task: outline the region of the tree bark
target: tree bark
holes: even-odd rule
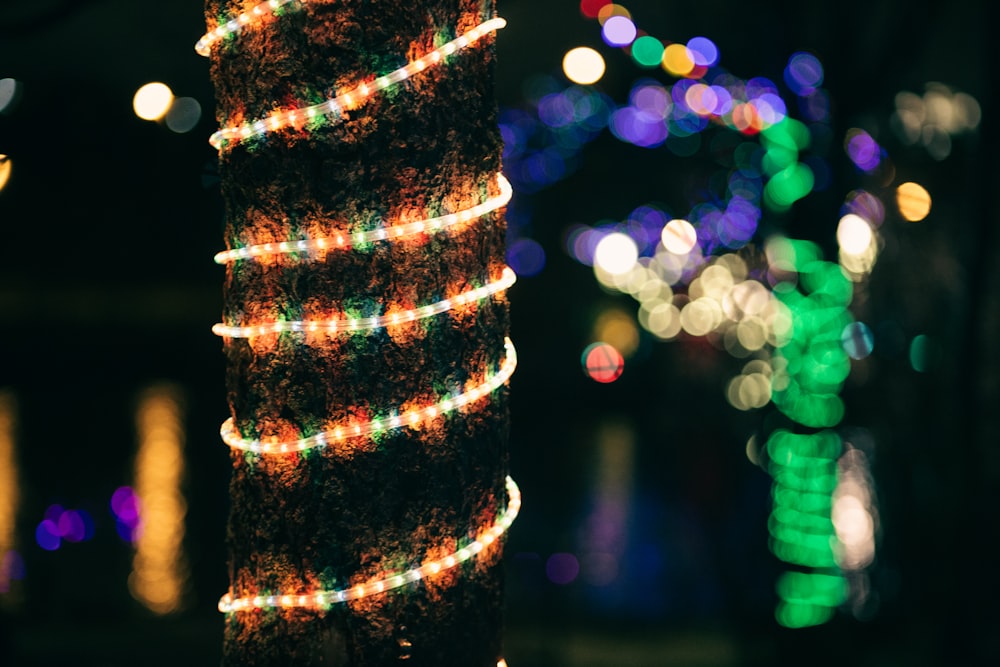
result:
[[[229,533],[231,593],[236,596],[344,588],[445,555],[493,521],[506,504],[508,409],[505,387],[489,397],[418,428],[404,428],[297,455],[252,455],[233,449]],[[343,120],[306,130],[286,128],[223,150],[220,156],[227,247],[326,236],[466,209],[497,193],[501,147],[493,95],[493,38],[489,36],[345,113]],[[509,319],[505,298],[495,297],[433,317],[366,333],[286,333],[225,340],[228,402],[235,426],[245,438],[293,440],[315,434],[349,418],[384,416],[393,409],[426,404],[498,370]],[[263,118],[276,109],[313,105],[342,90],[396,69],[493,16],[493,0],[310,0],[214,46],[210,58],[221,126]],[[391,591],[323,609],[279,609],[228,613],[225,624],[224,665],[496,665],[501,653],[502,572],[498,545],[440,575]],[[499,211],[458,230],[312,255],[277,255],[227,264],[223,321],[238,324],[326,317],[331,313],[382,314],[389,303],[413,308],[494,280],[503,262],[505,226]],[[248,8],[242,1],[206,0],[208,26]]]

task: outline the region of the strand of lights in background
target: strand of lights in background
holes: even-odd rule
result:
[[[509,475],[506,480],[508,499],[507,508],[499,514],[494,524],[478,532],[475,539],[456,551],[442,558],[426,561],[419,566],[395,575],[371,580],[343,589],[293,593],[281,593],[233,598],[231,594],[224,595],[217,606],[222,613],[230,613],[279,608],[307,608],[328,609],[333,605],[387,592],[434,576],[451,569],[469,560],[496,542],[512,524],[520,511],[521,503],[520,489]]]
[[[199,39],[195,46],[195,50],[198,54],[206,57],[210,55],[211,49],[216,42],[235,36],[245,27],[256,22],[262,22],[268,18],[276,16],[277,12],[289,4],[295,3],[299,5],[306,5],[308,0],[269,0],[255,6],[250,10],[234,16],[223,18],[215,29],[208,32]]]
[[[477,26],[457,38],[387,74],[359,84],[318,104],[276,112],[264,118],[220,129],[211,136],[210,143],[216,149],[223,150],[241,142],[249,140],[286,127],[304,128],[327,121],[333,124],[342,118],[342,111],[355,109],[365,104],[371,96],[397,84],[441,62],[447,57],[467,47],[486,35],[505,26],[507,22],[501,18],[493,18]]]
[[[483,382],[463,392],[452,394],[422,407],[398,410],[385,417],[367,421],[361,420],[348,421],[314,435],[294,441],[278,442],[244,439],[230,417],[225,421],[220,430],[223,441],[232,448],[258,454],[290,454],[329,446],[349,439],[374,435],[401,428],[411,428],[442,417],[453,411],[474,403],[487,397],[502,386],[514,372],[517,362],[516,350],[508,337],[505,341],[506,358],[497,372],[486,376]]]
[[[495,294],[506,290],[516,282],[516,275],[509,267],[505,267],[500,279],[478,288],[457,294],[453,297],[420,307],[406,310],[390,307],[385,309],[392,314],[378,316],[319,320],[307,320],[279,321],[249,326],[236,326],[221,324],[214,325],[212,330],[216,335],[233,338],[247,338],[264,335],[291,332],[320,332],[329,334],[351,332],[365,332],[415,321],[447,312],[454,308],[484,300]]]
[[[183,447],[184,435],[178,399],[172,389],[162,386],[150,389],[143,397],[137,411],[136,422],[139,445],[135,466],[135,494],[138,500],[140,524],[135,534],[135,553],[133,559],[133,570],[129,578],[129,589],[134,597],[156,614],[168,614],[180,608],[187,575],[182,545],[185,529],[186,503],[180,489],[184,471]]]
[[[779,578],[777,621],[792,628],[824,623],[833,615],[833,609],[853,597],[856,616],[867,595],[867,576],[862,569],[874,559],[873,492],[840,495],[836,469],[844,447],[839,436],[828,428],[841,422],[844,407],[837,393],[850,370],[849,358],[862,359],[872,351],[873,337],[865,325],[854,321],[847,309],[854,292],[850,281],[860,282],[870,272],[879,248],[873,228],[880,224],[885,207],[878,198],[863,190],[849,194],[837,232],[841,266],[821,262],[813,244],[778,239],[772,246],[780,246],[778,262],[769,252],[768,279],[775,293],[764,290],[781,323],[771,334],[758,322],[744,330],[753,317],[725,330],[726,347],[732,352],[755,350],[759,345],[745,345],[751,328],[754,340],[773,348],[759,350],[774,359],[753,359],[727,388],[730,402],[741,409],[759,408],[772,401],[794,420],[811,429],[825,429],[811,435],[776,432],[768,444],[775,483],[775,504],[769,523],[772,551],[782,559],[814,570],[788,573]],[[646,329],[673,337],[683,329],[696,336],[715,330],[722,319],[711,311],[730,312],[724,305],[732,292],[725,293],[717,308],[694,293],[719,290],[697,286],[718,263],[698,272],[712,248],[704,225],[697,230],[685,220],[673,220],[664,227],[655,259],[642,264],[634,241],[624,248],[628,235],[612,231],[590,253],[600,281],[656,305],[638,318]],[[760,133],[763,148],[759,181],[770,179],[749,202],[760,212],[758,201],[782,212],[817,187],[814,170],[799,162],[798,154],[810,145],[811,129],[785,115],[771,125],[755,105],[748,108],[766,122],[758,124],[744,112],[726,117],[732,110],[718,106],[738,98],[731,91],[699,82],[681,81],[662,96],[663,137],[644,144],[619,129],[613,116],[609,125],[618,138],[642,145],[661,144],[676,120],[676,110],[684,105],[694,116],[715,120],[746,135]],[[672,67],[669,54],[656,39],[639,35],[626,8],[600,0],[582,0],[582,12],[601,21],[606,43],[627,48],[638,65],[652,68],[661,52],[663,69],[672,74],[693,78],[705,77],[707,69]],[[790,58],[783,77],[810,121],[829,122],[829,100],[822,89],[823,69],[818,59],[807,53],[796,53]],[[852,127],[844,141],[845,152],[860,172],[886,180],[885,152],[866,131]],[[904,219],[921,220],[929,209],[929,196],[906,183],[897,189],[897,204]],[[679,312],[664,272],[679,281],[692,276],[687,302]],[[710,47],[713,60],[719,55],[711,42],[699,37],[699,45],[670,46],[695,66],[703,48]],[[633,94],[634,117],[654,111],[647,91],[667,90],[652,84]],[[752,82],[768,84],[767,110],[785,112],[784,103],[768,80],[739,81],[746,92]],[[656,262],[673,254],[685,255],[698,248],[696,260]],[[808,296],[804,299],[785,278],[799,275]],[[824,303],[822,318],[807,305],[810,300]],[[738,350],[729,349],[729,333],[735,330]],[[615,246],[615,251],[600,258],[600,245]],[[700,303],[697,317],[682,318]],[[849,582],[838,568],[851,569]],[[740,244],[750,241],[756,223]],[[829,446],[816,446],[816,440],[825,440]],[[805,263],[809,268],[788,271]]]
[[[251,245],[217,253],[214,260],[218,265],[240,260],[280,254],[325,252],[331,250],[346,250],[374,242],[395,240],[407,236],[439,232],[479,218],[504,206],[510,201],[513,191],[510,183],[501,173],[496,176],[501,193],[471,208],[444,215],[411,222],[400,222],[368,231],[346,232],[320,238]]]

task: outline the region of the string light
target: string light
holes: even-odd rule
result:
[[[387,592],[438,574],[470,559],[491,545],[506,532],[518,515],[521,505],[521,496],[519,488],[511,477],[506,476],[508,502],[506,510],[500,513],[493,525],[479,532],[475,540],[445,557],[425,562],[420,566],[392,576],[372,580],[343,589],[293,593],[278,593],[234,598],[228,593],[219,600],[218,609],[224,614],[278,608],[308,608],[327,609],[333,605]]]
[[[510,201],[513,191],[512,186],[502,173],[497,173],[500,194],[468,209],[449,214],[406,223],[399,223],[371,230],[351,233],[343,232],[319,238],[252,245],[216,253],[214,261],[218,264],[279,254],[302,253],[307,257],[312,253],[324,252],[332,250],[345,250],[372,242],[389,241],[408,236],[441,231],[479,218],[504,206]]]
[[[220,428],[222,440],[231,448],[259,454],[289,454],[317,448],[322,449],[333,443],[406,427],[413,427],[438,418],[490,395],[508,380],[516,368],[517,358],[515,349],[509,338],[505,338],[505,358],[498,372],[492,376],[488,375],[482,383],[467,391],[449,396],[420,408],[407,409],[401,415],[398,410],[389,417],[373,419],[369,421],[348,421],[320,433],[294,441],[280,442],[266,442],[242,438],[232,418],[227,419]]]
[[[486,21],[453,40],[398,69],[368,82],[364,82],[318,104],[276,112],[264,118],[234,126],[221,128],[210,137],[210,145],[219,150],[288,126],[301,126],[308,122],[318,122],[326,118],[331,124],[341,119],[341,111],[361,107],[370,96],[397,84],[433,65],[440,63],[443,59],[472,44],[482,37],[505,26],[507,21],[498,17]]]
[[[256,454],[285,454],[325,448],[351,438],[370,436],[403,428],[415,428],[489,397],[509,380],[517,364],[516,350],[508,337],[504,339],[505,357],[496,373],[487,370],[479,385],[467,384],[423,407],[401,407],[373,420],[346,420],[309,437],[283,442],[267,437],[267,441],[243,439],[232,417],[221,426],[222,440],[233,449]],[[335,91],[333,96],[319,104],[273,112],[268,116],[217,130],[210,139],[211,145],[220,151],[284,128],[308,131],[344,120],[343,112],[361,107],[372,96],[412,77],[507,24],[503,19],[493,17],[455,39],[393,71]],[[329,609],[333,605],[390,591],[455,568],[496,542],[512,524],[521,507],[520,491],[509,475],[506,479],[507,508],[499,514],[493,524],[479,530],[472,541],[445,557],[429,560],[402,573],[357,584],[344,589],[291,593],[272,593],[234,598],[232,591],[223,596],[217,608],[224,613],[281,608]],[[324,259],[328,250],[346,250],[367,244],[438,232],[478,219],[508,204],[513,193],[510,183],[498,172],[499,194],[461,211],[410,222],[395,221],[390,225],[359,232],[336,231],[320,237],[250,245],[217,253],[215,263],[222,264],[277,255],[294,255],[300,260]],[[383,305],[380,311],[388,314],[356,318],[267,322],[249,326],[218,324],[213,327],[215,334],[233,339],[291,332],[341,333],[373,330],[433,316],[466,305],[485,300],[509,288],[516,279],[513,269],[504,266],[499,279],[433,303],[405,310]],[[200,39],[195,48],[202,55],[209,55],[214,43],[237,34],[246,26],[274,15],[293,0],[271,0],[223,21]],[[498,667],[507,665],[501,658]]]
[[[195,45],[195,49],[198,54],[206,57],[210,55],[211,48],[217,42],[239,33],[246,26],[254,22],[260,22],[268,17],[273,16],[278,9],[296,0],[270,0],[259,4],[248,11],[221,21],[218,26],[201,37]],[[299,4],[303,5],[307,4],[307,0],[297,0]]]
[[[512,286],[516,280],[516,275],[510,267],[505,267],[500,279],[480,287],[428,305],[387,315],[367,317],[300,321],[279,321],[249,326],[233,326],[222,324],[213,325],[212,331],[217,335],[232,338],[249,338],[255,336],[293,332],[311,332],[336,333],[369,331],[426,318],[449,311],[453,308],[483,300]]]

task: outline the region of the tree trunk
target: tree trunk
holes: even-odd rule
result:
[[[505,486],[508,426],[506,390],[502,388],[464,407],[406,428],[391,428],[296,454],[254,453],[233,448],[229,534],[231,591],[233,599],[340,590],[399,574],[454,552],[493,524],[508,502]],[[336,236],[465,210],[497,195],[501,148],[493,96],[493,37],[486,37],[344,112],[222,146],[220,158],[228,248]],[[509,309],[501,293],[438,315],[370,331],[268,333],[247,338],[225,337],[228,403],[236,432],[247,440],[294,442],[346,423],[388,419],[483,383],[504,362]],[[222,127],[266,119],[274,110],[313,105],[400,67],[494,16],[492,0],[313,0],[291,3],[212,46],[211,69]],[[224,665],[496,665],[501,655],[502,572],[498,542],[459,565],[398,588],[339,603],[228,611],[225,625]],[[494,212],[444,231],[296,253],[267,254],[226,263],[223,323],[253,326],[265,322],[387,315],[442,300],[496,280],[503,267],[505,227],[501,214]],[[246,8],[242,1],[206,0],[209,28]]]

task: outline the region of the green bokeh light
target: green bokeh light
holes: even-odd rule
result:
[[[633,59],[639,66],[649,68],[660,66],[664,52],[664,45],[656,38],[648,35],[644,35],[636,39],[631,46],[631,54]]]

